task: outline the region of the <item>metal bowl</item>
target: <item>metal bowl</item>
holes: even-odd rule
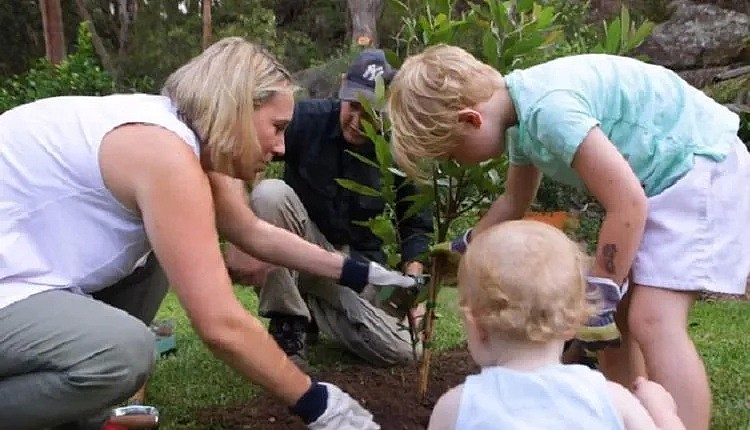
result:
[[[158,428],[159,422],[159,412],[157,408],[151,406],[139,405],[129,405],[113,409],[110,415],[110,423],[119,424],[131,429],[153,429]]]

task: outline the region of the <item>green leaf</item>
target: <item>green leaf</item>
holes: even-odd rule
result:
[[[504,52],[503,57],[509,60],[516,56],[526,55],[527,54],[539,47],[544,43],[544,36],[540,33],[535,33],[525,37],[522,39],[517,41],[509,48]]]
[[[500,64],[498,64],[498,49],[497,41],[491,31],[488,31],[483,34],[482,43],[483,55],[485,56],[485,60],[492,66],[497,69],[499,69]]]
[[[375,150],[378,163],[382,172],[385,173],[389,167],[393,165],[392,155],[390,151],[390,147],[384,138],[378,141],[374,141]]]
[[[450,14],[452,10],[452,0],[437,0],[434,4],[437,13],[443,14],[450,15]]]
[[[340,178],[336,178],[335,180],[338,184],[344,188],[357,193],[361,195],[367,196],[378,197],[382,197],[382,193],[375,189],[365,185],[360,184],[352,180],[348,179]]]
[[[374,141],[375,139],[379,134],[376,130],[373,125],[369,120],[364,120],[364,119],[360,121],[360,125],[361,125],[364,133],[369,139]]]
[[[537,17],[536,24],[536,28],[538,31],[543,30],[550,26],[557,18],[559,15],[555,13],[554,7],[544,7],[541,11]]]
[[[651,33],[656,24],[650,21],[646,21],[641,25],[629,39],[626,44],[622,49],[621,53],[624,54],[641,45],[644,41]]]
[[[503,33],[511,27],[510,22],[508,18],[508,11],[504,2],[499,1],[495,0],[487,0],[490,5],[492,12],[492,17],[497,26],[501,29]]]
[[[531,11],[535,4],[533,0],[517,0],[517,8],[519,12],[526,12]]]
[[[409,15],[410,11],[407,5],[401,1],[399,0],[389,0],[390,3],[397,9],[399,9],[395,12],[397,12],[399,16],[404,16]]]
[[[390,219],[385,217],[385,215],[378,216],[369,220],[369,227],[373,234],[380,238],[386,244],[396,244],[396,235],[394,230],[394,226]]]
[[[384,105],[385,97],[385,84],[382,75],[376,76],[375,94],[376,108],[380,109]]]
[[[360,154],[353,151],[347,149],[345,152],[354,157],[360,161],[366,164],[375,168],[379,168],[378,164],[374,161]]]
[[[393,68],[397,69],[401,68],[402,63],[401,59],[396,52],[390,49],[384,49],[384,53],[388,62]]]
[[[617,54],[620,44],[622,29],[620,19],[619,17],[613,20],[608,27],[606,34],[605,48],[606,52],[612,54]]]
[[[418,195],[417,199],[411,204],[407,210],[403,215],[402,220],[408,219],[420,212],[426,207],[433,202],[432,196],[426,195]]]
[[[629,11],[627,7],[623,4],[621,7],[621,24],[620,45],[621,47],[625,45],[626,39],[629,34],[631,27],[631,21]]]

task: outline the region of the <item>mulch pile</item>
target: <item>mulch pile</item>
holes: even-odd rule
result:
[[[433,406],[440,396],[450,388],[461,383],[467,375],[478,372],[479,368],[475,365],[466,349],[460,349],[440,353],[433,356],[427,398],[423,401],[418,393],[418,375],[416,367],[412,365],[392,368],[376,368],[363,364],[352,365],[340,370],[328,369],[313,374],[318,380],[334,383],[355,398],[371,412],[383,430],[421,430],[426,429]],[[286,408],[272,398],[265,396],[260,396],[249,403],[229,407],[204,409],[198,413],[198,421],[202,428],[252,430],[305,430],[305,427],[299,419],[290,415]]]

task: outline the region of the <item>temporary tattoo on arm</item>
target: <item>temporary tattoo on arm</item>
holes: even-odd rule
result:
[[[615,262],[614,262],[617,251],[616,244],[605,244],[602,249],[603,257],[604,257],[605,267],[606,271],[610,274],[614,274],[616,270],[615,269]]]

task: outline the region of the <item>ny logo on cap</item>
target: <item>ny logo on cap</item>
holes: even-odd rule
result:
[[[375,64],[370,64],[365,71],[362,76],[365,79],[369,81],[375,81],[377,77],[384,73],[384,66]]]

